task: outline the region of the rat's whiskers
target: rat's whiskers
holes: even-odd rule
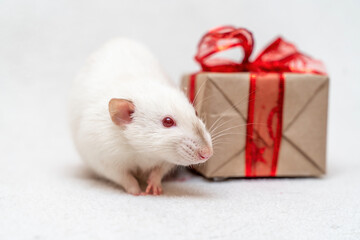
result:
[[[240,101],[235,104],[232,105],[227,108],[221,112],[221,114],[225,114],[224,113],[244,103],[243,101],[247,98],[248,98],[248,96],[256,91],[257,90],[255,90],[251,92],[247,94],[247,95],[240,99]],[[216,123],[220,121],[224,116],[225,115],[223,115],[215,121],[211,126],[209,129],[209,131],[211,131],[213,127],[214,127]],[[248,103],[254,100],[255,100],[255,98],[252,100],[248,101]]]

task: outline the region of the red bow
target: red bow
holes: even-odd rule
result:
[[[244,28],[237,28],[230,26],[223,26],[211,30],[203,36],[199,43],[197,52],[195,59],[201,66],[203,71],[218,72],[245,72],[249,71],[256,72],[286,72],[305,73],[326,74],[325,68],[321,61],[315,60],[308,56],[298,51],[294,45],[280,38],[278,38],[265,48],[253,62],[248,61],[252,53],[254,45],[253,34]],[[232,61],[228,59],[218,58],[211,57],[215,54],[234,47],[242,47],[244,54],[243,59],[241,63]]]

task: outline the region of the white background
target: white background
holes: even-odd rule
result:
[[[49,215],[40,205],[32,211],[28,201],[39,204],[40,196],[52,195],[50,203],[56,205],[57,196],[53,187],[47,187],[46,182],[59,172],[71,172],[74,166],[81,166],[70,140],[66,120],[66,105],[67,93],[72,80],[90,53],[112,37],[125,36],[144,42],[155,54],[174,81],[178,81],[183,73],[199,70],[193,59],[198,41],[205,31],[219,25],[230,24],[247,28],[253,32],[256,43],[255,54],[279,34],[294,43],[303,51],[316,58],[324,61],[331,79],[329,104],[328,149],[328,175],[317,188],[327,188],[328,194],[323,196],[325,209],[320,212],[315,210],[302,223],[290,218],[290,226],[277,229],[280,238],[291,235],[295,227],[318,218],[317,233],[310,232],[304,227],[296,236],[314,237],[335,231],[327,237],[346,239],[360,236],[360,214],[356,203],[360,203],[359,180],[360,167],[359,163],[360,105],[360,1],[288,1],[242,1],[238,0],[226,1],[176,1],[172,0],[162,1],[97,1],[93,0],[81,1],[52,1],[0,0],[0,186],[0,235],[1,239],[28,239],[35,236],[46,239],[55,231],[40,230],[39,226],[46,226]],[[311,180],[296,181],[302,195],[309,193],[302,188],[314,186]],[[67,230],[57,232],[59,237],[73,234],[70,224]],[[347,228],[340,224],[331,225],[338,217],[347,223]],[[291,203],[297,199],[289,197],[284,205],[293,210]],[[66,180],[66,174],[54,180],[54,185]],[[244,232],[248,239],[256,238],[256,233]],[[295,188],[290,180],[284,180],[281,184],[288,184],[289,189]],[[340,202],[347,198],[351,205],[341,207]],[[69,213],[68,218],[81,220],[81,216]],[[108,230],[108,236],[116,235],[115,227]],[[264,228],[254,229],[273,229],[273,223],[267,223]],[[71,195],[73,191],[69,183],[66,193]],[[58,226],[67,225],[60,218]],[[26,229],[15,228],[17,222]],[[325,198],[335,198],[336,204]],[[23,217],[24,211],[33,217]],[[42,219],[37,226],[34,219]],[[70,205],[81,204],[69,201]],[[120,191],[112,189],[115,195]],[[58,213],[58,209],[49,214]],[[327,214],[332,208],[333,214]],[[6,218],[1,212],[6,211]],[[60,195],[66,194],[59,190]],[[242,181],[242,186],[248,182]],[[267,201],[272,199],[270,194]],[[204,184],[209,183],[196,180]]]

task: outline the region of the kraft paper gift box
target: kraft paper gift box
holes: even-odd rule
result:
[[[182,87],[212,135],[214,148],[214,155],[204,164],[192,166],[196,171],[208,178],[249,177],[310,177],[323,175],[326,171],[326,142],[328,97],[329,79],[321,62],[299,52],[294,45],[280,38],[277,39],[261,52],[252,63],[249,59],[253,49],[254,41],[251,32],[243,28],[236,28],[229,26],[214,29],[205,34],[200,41],[195,59],[202,66],[202,72],[184,76],[181,83]],[[241,47],[245,53],[242,62],[235,62],[227,59],[215,58],[212,55],[233,47]]]
[[[285,89],[283,99],[283,118],[281,139],[276,167],[274,176],[283,177],[320,176],[326,172],[326,146],[327,112],[329,80],[327,76],[310,74],[285,73]],[[204,164],[193,168],[207,178],[246,177],[246,153],[248,106],[249,102],[250,73],[201,73],[196,75],[195,91],[197,96],[194,106],[200,116],[205,120],[207,128],[213,126],[214,134],[219,133],[223,135],[214,141],[214,155]],[[271,168],[271,162],[257,161],[257,168],[265,167],[257,172],[256,177],[267,177],[272,175],[266,170]],[[182,87],[188,95],[190,74],[182,78]],[[267,128],[267,121],[252,124]],[[259,138],[267,138],[267,131]],[[267,81],[271,81],[271,75]]]

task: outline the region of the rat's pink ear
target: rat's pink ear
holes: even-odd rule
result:
[[[134,104],[130,101],[125,99],[118,99],[114,98],[110,100],[109,105],[109,111],[111,118],[114,123],[115,124],[119,126],[123,126],[127,124],[131,123],[132,119],[131,114],[135,112],[135,108]]]

